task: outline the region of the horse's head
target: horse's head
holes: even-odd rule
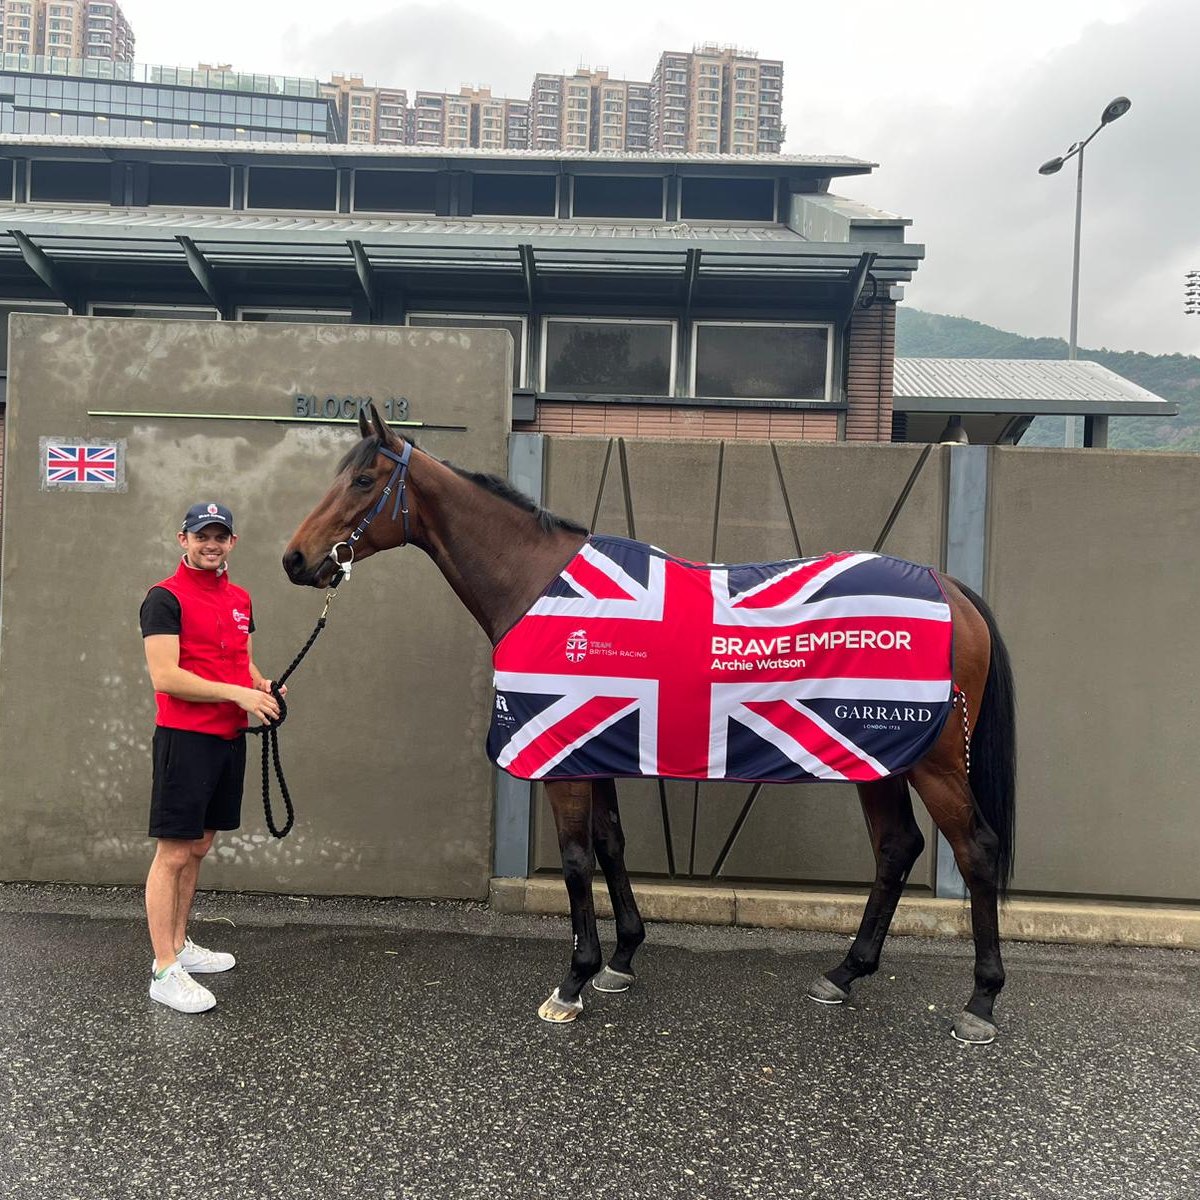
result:
[[[410,530],[407,499],[406,478],[410,445],[391,431],[372,402],[370,422],[360,411],[358,423],[363,440],[343,458],[331,487],[297,529],[286,548],[282,559],[284,570],[294,584],[327,588],[348,560],[358,561],[382,550],[407,543]]]

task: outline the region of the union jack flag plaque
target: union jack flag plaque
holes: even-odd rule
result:
[[[124,441],[67,440],[54,438],[41,438],[42,490],[103,491],[125,491]]]
[[[837,553],[818,558],[747,564],[701,564],[673,557],[650,545],[617,537],[593,536],[496,647],[493,654],[496,699],[488,741],[488,754],[504,771],[523,779],[631,776],[777,782],[872,780],[904,772],[932,748],[950,711],[952,698],[952,627],[947,600],[931,568],[874,553]]]

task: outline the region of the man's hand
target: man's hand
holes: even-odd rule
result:
[[[271,692],[272,684],[272,680],[259,677],[253,686],[258,690],[269,693]],[[287,693],[287,685],[280,685],[280,692],[281,696],[286,697]]]
[[[269,681],[264,681],[267,685],[266,691],[255,688],[233,688],[230,698],[249,714],[256,716],[265,723],[270,723],[279,719],[280,711],[277,701],[269,690]]]

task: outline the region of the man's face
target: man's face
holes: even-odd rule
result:
[[[180,532],[177,536],[189,563],[193,568],[215,571],[223,566],[237,539],[224,525],[213,523],[191,533]]]

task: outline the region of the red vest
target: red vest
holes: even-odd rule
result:
[[[174,575],[156,584],[177,596],[181,610],[179,667],[207,680],[251,687],[248,645],[252,612],[249,593],[229,582],[227,573],[190,568],[184,560]],[[157,725],[231,738],[240,734],[248,724],[247,714],[236,703],[187,701],[156,692]]]

